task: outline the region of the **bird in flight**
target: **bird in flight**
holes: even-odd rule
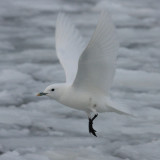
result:
[[[50,97],[62,104],[75,109],[85,111],[88,117],[89,123],[88,122],[89,133],[97,137],[96,131],[93,127],[93,123],[94,119],[98,116],[98,113],[105,112],[115,112],[120,114],[124,114],[128,115],[128,113],[120,109],[114,104],[109,95],[109,91],[114,77],[116,65],[116,61],[118,49],[119,45],[115,29],[110,16],[107,11],[102,11],[96,28],[87,46],[86,46],[82,37],[79,32],[74,26],[69,19],[64,13],[59,13],[56,24],[56,32],[55,36],[56,42],[56,51],[60,62],[64,69],[66,77],[66,83],[53,84],[49,86],[42,92],[37,94],[37,96],[43,96],[45,95]]]

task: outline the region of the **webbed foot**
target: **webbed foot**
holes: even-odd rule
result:
[[[93,118],[89,118],[89,133],[92,134],[97,137],[96,132],[97,132],[93,127],[93,123],[94,119],[99,115],[97,113],[96,116],[95,114]]]

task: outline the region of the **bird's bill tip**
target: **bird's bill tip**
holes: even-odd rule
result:
[[[46,93],[41,92],[36,95],[38,96],[42,96],[48,94]]]
[[[38,92],[37,96],[41,96],[40,92],[39,94]]]

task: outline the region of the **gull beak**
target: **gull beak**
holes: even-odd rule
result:
[[[46,93],[41,92],[37,94],[37,96],[41,96],[46,95],[48,94]]]

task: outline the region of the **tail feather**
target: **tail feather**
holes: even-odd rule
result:
[[[110,112],[114,112],[119,114],[126,115],[130,116],[135,117],[135,115],[133,115],[126,105],[125,105],[121,103],[120,102],[116,103],[110,100],[108,102],[108,106],[107,107],[109,111]]]
[[[119,110],[113,107],[109,107],[109,111],[112,112],[118,113],[118,114],[130,116],[135,116],[133,114],[129,113],[128,113],[124,111]]]

